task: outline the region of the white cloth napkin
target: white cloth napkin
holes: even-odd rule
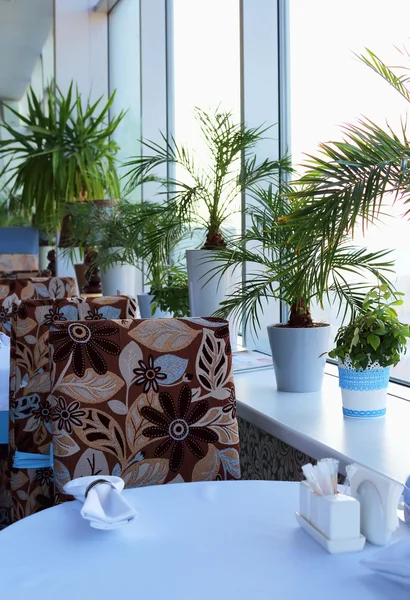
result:
[[[75,479],[67,483],[64,487],[65,493],[72,495],[77,499],[84,503],[81,512],[82,517],[90,522],[90,526],[94,528],[107,530],[116,529],[134,520],[138,515],[137,511],[133,508],[121,494],[121,492],[124,486],[124,482],[121,478],[112,476],[89,476]],[[98,485],[96,485],[89,490],[86,497],[86,492],[90,484],[99,481]],[[101,480],[108,482],[103,484]]]
[[[405,539],[384,548],[375,553],[371,559],[363,559],[361,562],[363,565],[385,577],[401,584],[405,587],[410,587],[410,539]]]

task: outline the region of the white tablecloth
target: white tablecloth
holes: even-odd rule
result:
[[[409,600],[409,593],[398,586],[375,575],[359,564],[360,559],[378,550],[369,544],[361,554],[330,555],[297,526],[294,515],[298,502],[298,484],[288,483],[244,481],[166,485],[125,491],[126,497],[141,514],[136,521],[122,529],[108,532],[93,529],[80,516],[80,504],[76,501],[55,507],[23,520],[0,533],[1,598],[36,600],[159,600],[163,598],[170,600],[283,600],[377,600],[382,599]]]

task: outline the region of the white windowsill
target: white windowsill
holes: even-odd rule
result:
[[[239,416],[247,421],[303,452],[317,459],[331,456],[339,459],[342,472],[348,463],[357,462],[399,482],[404,483],[410,473],[410,402],[396,396],[404,387],[390,383],[387,415],[383,418],[364,420],[356,420],[343,417],[341,406],[341,394],[338,385],[338,378],[329,373],[338,373],[335,367],[329,364],[321,392],[304,394],[277,392],[274,371],[270,368],[239,372],[234,375]]]

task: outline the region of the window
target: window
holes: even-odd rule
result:
[[[194,149],[198,161],[208,161],[206,150],[193,110],[197,107],[212,112],[219,107],[223,111],[231,111],[234,122],[239,122],[241,118],[240,41],[239,0],[174,0],[174,58],[173,62],[174,80],[174,103],[175,137],[178,144],[183,144],[190,149]],[[231,217],[225,227],[238,234],[241,228],[240,198],[238,198]]]
[[[290,0],[290,23],[291,145],[294,164],[299,166],[304,160],[304,153],[316,155],[318,143],[342,139],[340,125],[344,123],[355,123],[363,114],[384,128],[387,120],[394,130],[399,131],[401,116],[405,115],[408,103],[373,71],[360,62],[354,54],[361,54],[368,48],[390,65],[397,65],[399,56],[395,47],[409,46],[408,25],[410,18],[410,3],[406,0],[391,0],[388,12],[383,4],[371,0],[346,0],[340,5],[324,0]],[[408,244],[409,224],[403,216],[403,204],[388,207],[389,216],[384,218],[384,225],[370,228],[364,238],[356,237],[356,243],[364,244],[372,250],[392,247],[396,260],[397,288],[406,294],[405,303],[399,313],[403,321],[410,322],[410,254]],[[410,357],[409,353],[391,373],[394,377],[410,383]],[[330,320],[337,330],[337,322],[334,312],[327,308],[324,313],[315,311],[316,319]],[[298,167],[300,173],[304,168]]]
[[[127,111],[115,134],[120,150],[117,156],[120,162],[124,162],[131,157],[140,153],[141,125],[140,44],[140,0],[120,0],[109,14],[109,82],[110,94],[116,89],[116,96],[111,110],[113,115],[118,115],[121,110]],[[138,199],[137,189],[132,196]]]

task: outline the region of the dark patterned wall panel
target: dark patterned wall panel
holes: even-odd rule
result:
[[[261,480],[298,481],[305,479],[300,468],[305,464],[311,462],[316,463],[314,459],[283,442],[241,418],[238,418],[241,449],[241,465],[242,479]]]

